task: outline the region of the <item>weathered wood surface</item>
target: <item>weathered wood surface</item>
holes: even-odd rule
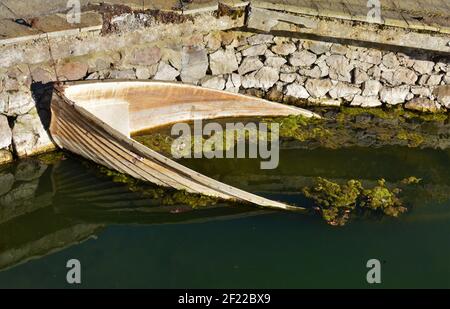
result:
[[[57,145],[107,167],[143,180],[159,185],[220,198],[227,200],[245,201],[261,206],[289,210],[298,210],[302,209],[264,198],[217,181],[188,168],[146,147],[130,138],[130,135],[115,129],[114,119],[94,107],[98,104],[107,108],[116,102],[123,107],[125,101],[129,107],[129,133],[177,122],[199,119],[208,119],[228,117],[303,115],[309,117],[315,116],[312,112],[301,109],[246,96],[175,83],[128,81],[111,81],[107,82],[87,82],[66,84],[56,91],[52,104],[52,117],[50,132]]]

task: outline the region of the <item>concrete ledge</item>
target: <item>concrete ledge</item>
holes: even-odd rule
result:
[[[180,5],[179,0],[141,0],[123,1],[109,0],[103,1],[95,0],[88,2],[96,4],[103,2],[112,5],[124,4],[131,10],[145,14],[145,10],[160,10],[161,12],[178,13],[189,16],[214,13],[220,11],[219,4],[232,9],[243,9],[250,5],[249,28],[264,31],[289,31],[293,33],[329,36],[334,38],[359,40],[382,44],[394,45],[445,52],[450,52],[450,22],[448,5],[445,1],[433,0],[423,8],[423,13],[415,0],[397,1],[391,0],[383,1],[381,24],[371,23],[367,21],[367,2],[362,0],[347,0],[339,2],[304,0],[254,0],[250,1],[236,0],[196,0]],[[75,36],[82,32],[99,32],[106,22],[95,7],[90,6],[91,11],[82,12],[80,24],[69,24],[63,13],[55,13],[42,17],[27,19],[29,25],[19,24],[10,19],[0,19],[0,45],[16,44],[49,37],[54,38]],[[0,16],[22,16],[13,12],[24,8],[23,17],[31,14],[30,10],[25,9],[23,4],[3,0],[0,4]],[[62,11],[67,10],[65,1],[56,0],[46,11]],[[35,0],[27,0],[31,8],[36,7]],[[88,0],[84,0],[81,4],[87,4]]]
[[[288,32],[292,35],[303,35],[305,34],[341,40],[363,41],[363,42],[427,50],[446,53],[450,53],[450,37],[446,34],[438,32],[411,31],[402,27],[392,27],[388,26],[380,27],[375,24],[356,22],[352,20],[348,20],[332,18],[325,19],[322,17],[290,13],[252,7],[249,14],[247,24],[248,28],[268,32],[279,31],[279,35]]]
[[[95,31],[99,32],[102,28],[103,22],[101,15],[95,12],[90,11],[81,13],[79,24],[74,24],[68,23],[64,14],[56,14],[40,18],[33,18],[29,26],[7,19],[0,20],[0,45],[7,45],[36,40],[49,37],[55,38],[58,37],[64,37],[77,35],[81,32],[86,32]]]

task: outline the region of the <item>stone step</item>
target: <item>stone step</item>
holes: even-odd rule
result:
[[[450,32],[450,4],[444,0],[430,0],[425,3],[418,0],[382,0],[381,18],[378,22],[367,18],[369,10],[367,0],[343,0],[338,2],[325,0],[195,0],[183,2],[179,0],[80,0],[81,7],[85,7],[89,4],[95,4],[106,3],[112,5],[125,5],[135,10],[160,10],[192,15],[217,11],[220,3],[233,8],[241,8],[251,4],[252,12],[261,12],[257,30],[270,31],[281,19],[285,23],[291,23],[298,26],[297,30],[290,26],[290,31],[326,35],[326,33],[317,33],[307,30],[315,24],[323,28],[333,28],[335,24],[340,25],[339,20],[364,22],[356,27],[352,25],[349,33],[359,32],[358,37],[368,37],[372,41],[384,44],[389,44],[389,36],[394,36],[393,45],[401,45],[404,40],[392,30],[388,31],[381,29],[387,35],[367,34],[362,34],[370,23],[379,23],[383,25],[398,28],[411,29],[413,34],[425,32],[447,35],[439,41],[450,43],[448,36]],[[103,23],[101,15],[93,10],[83,12],[79,24],[72,24],[67,22],[65,13],[68,9],[68,0],[28,0],[24,1],[0,0],[0,45],[12,44],[36,39],[76,35],[81,32],[88,31],[100,31]],[[24,18],[31,26],[15,23],[14,19]],[[414,42],[408,41],[412,48],[416,47]],[[351,39],[353,34],[341,37]],[[308,16],[325,18],[309,19]],[[442,46],[439,51],[448,51]],[[423,42],[417,45],[427,45]],[[330,29],[330,33],[337,32]],[[301,28],[306,24],[306,29]]]
[[[81,32],[96,31],[101,31],[103,22],[101,16],[98,12],[89,11],[87,12],[82,12],[80,16],[80,23],[69,23],[65,14],[58,13],[43,17],[34,18],[26,20],[28,25],[22,24],[10,19],[0,19],[0,45],[6,45],[49,37],[61,37],[71,35],[76,35]]]
[[[383,0],[381,3],[381,19],[379,23],[388,26],[399,27],[416,30],[423,30],[437,32],[449,33],[450,20],[449,16],[450,8],[450,4],[444,0],[419,1],[417,0]],[[377,21],[367,19],[370,10],[367,0],[345,0],[341,1],[315,0],[251,0],[251,6],[257,8],[274,10],[288,13],[317,16],[330,18],[372,23]]]
[[[337,40],[361,41],[366,42],[428,50],[450,53],[450,41],[448,24],[450,21],[443,16],[442,19],[429,17],[433,19],[433,24],[424,24],[424,19],[413,16],[409,13],[389,10],[383,11],[379,23],[389,27],[379,27],[367,22],[355,24],[353,19],[349,19],[349,15],[345,16],[343,12],[335,14],[336,18],[331,18],[337,6],[328,6],[327,10],[323,9],[318,11],[321,16],[327,11],[328,18],[322,18],[314,15],[302,14],[300,8],[296,7],[295,12],[286,11],[292,7],[275,5],[276,0],[257,0],[252,3],[246,26],[251,29],[273,33],[288,32],[294,35],[303,35],[307,34]],[[355,5],[354,9],[350,10],[355,18],[363,19],[363,10],[361,6],[359,10]],[[320,6],[320,1],[314,1],[314,5]],[[278,10],[283,7],[286,10]],[[307,2],[302,0],[302,4]],[[325,4],[320,7],[325,8]],[[443,23],[438,24],[439,20]]]
[[[13,12],[3,4],[0,1],[0,19],[11,19],[15,18],[15,16]]]
[[[46,36],[40,31],[15,22],[15,21],[8,19],[0,19],[0,45],[4,45],[16,43],[41,38]]]

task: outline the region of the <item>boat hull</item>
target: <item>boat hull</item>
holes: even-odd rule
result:
[[[288,205],[250,193],[217,181],[188,168],[144,146],[131,138],[131,133],[166,125],[174,122],[229,117],[302,115],[313,118],[313,113],[304,110],[251,97],[214,90],[210,90],[194,86],[174,83],[129,81],[112,81],[110,82],[97,82],[64,84],[56,87],[51,106],[52,116],[50,131],[52,137],[59,147],[70,151],[109,168],[145,181],[149,181],[158,185],[229,200],[253,203],[260,206],[289,210],[301,210],[302,208]]]

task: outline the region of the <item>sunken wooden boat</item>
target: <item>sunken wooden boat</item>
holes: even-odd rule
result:
[[[174,123],[197,120],[234,117],[275,116],[302,115],[308,117],[318,116],[309,111],[248,96],[204,88],[186,84],[150,81],[91,81],[58,84],[55,88],[51,106],[52,114],[50,129],[51,136],[59,147],[82,156],[106,167],[142,180],[162,186],[229,200],[252,203],[261,206],[289,210],[299,210],[303,208],[288,205],[253,194],[215,180],[186,167],[139,143],[130,137],[134,133]]]

